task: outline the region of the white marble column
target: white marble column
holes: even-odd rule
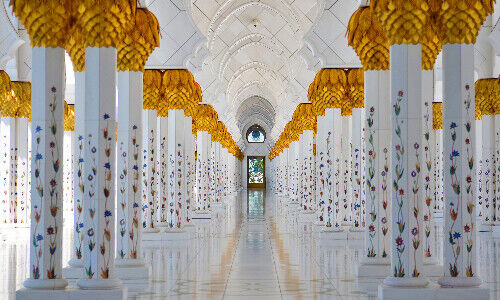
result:
[[[384,283],[390,286],[410,286],[417,287],[426,286],[428,282],[421,274],[423,266],[423,248],[422,243],[423,231],[422,170],[422,122],[421,63],[421,45],[398,44],[390,46],[391,87],[392,125],[392,143],[393,147],[391,165],[393,187],[392,200],[392,239],[391,276],[387,277]]]
[[[208,173],[209,175],[209,191],[210,207],[213,209],[217,202],[217,195],[216,193],[217,189],[217,185],[216,162],[216,158],[217,144],[214,140],[213,135],[211,135],[211,144],[209,148],[210,150],[210,155],[208,163],[209,167]]]
[[[184,110],[180,109],[169,109],[168,126],[168,138],[167,145],[168,161],[167,170],[168,190],[167,203],[168,203],[167,216],[168,230],[181,230],[185,223],[185,194],[182,193],[185,191],[184,185],[186,184],[184,158],[184,135],[186,134],[184,116]]]
[[[314,172],[314,162],[313,147],[314,135],[313,130],[304,130],[300,136],[299,141],[300,163],[302,171],[301,173],[301,177],[299,177],[301,198],[301,207],[300,211],[307,213],[314,213],[314,195],[313,182],[315,173]]]
[[[117,118],[118,122],[117,159],[117,209],[116,230],[117,234],[116,255],[116,265],[121,266],[129,266],[144,265],[144,260],[142,250],[142,194],[141,190],[142,178],[142,156],[143,140],[142,119],[143,85],[143,71],[118,71],[117,76],[118,105]]]
[[[439,280],[440,286],[455,287],[469,287],[481,285],[481,280],[478,276],[477,262],[476,231],[475,195],[476,191],[475,181],[474,148],[475,135],[474,92],[474,46],[470,44],[444,44],[443,49],[443,107],[444,114],[443,118],[444,180],[444,226],[443,230],[444,276]]]
[[[167,171],[168,159],[168,116],[158,116],[157,121],[158,128],[157,131],[156,154],[157,152],[156,178],[158,178],[156,181],[157,186],[156,191],[156,203],[157,217],[156,221],[158,227],[167,227],[168,203],[168,175]]]
[[[299,141],[292,141],[289,146],[289,156],[287,164],[289,165],[289,172],[291,180],[290,187],[290,203],[297,204],[299,203],[299,180],[300,176],[299,169]]]
[[[84,224],[83,202],[85,191],[86,175],[84,172],[85,157],[84,150],[86,145],[85,132],[85,71],[75,72],[75,106],[74,143],[74,147],[73,151],[74,155],[73,174],[73,193],[74,197],[73,204],[73,222],[74,226],[73,239],[73,250],[72,257],[68,263],[70,267],[80,268],[83,267],[82,256],[84,244],[85,229]]]
[[[390,161],[391,155],[391,119],[385,108],[390,107],[390,70],[367,70],[364,74],[364,83],[366,115],[366,136],[365,140],[366,158],[366,185],[365,246],[365,255],[360,261],[360,276],[366,273],[363,266],[376,265],[389,270],[390,240],[390,202],[392,189]]]
[[[186,116],[184,122],[185,121],[184,153],[185,165],[186,182],[185,186],[186,190],[185,194],[186,196],[185,218],[187,223],[191,222],[190,221],[192,212],[195,210],[196,206],[195,185],[196,181],[195,166],[195,161],[194,157],[195,149],[195,137],[192,133],[192,116]]]
[[[344,115],[340,118],[342,119],[341,144],[341,192],[340,215],[341,220],[340,221],[342,226],[352,226],[352,197],[353,193],[352,186],[352,172],[351,167],[353,150],[352,147],[352,115]]]
[[[142,109],[142,136],[143,140],[142,144],[143,160],[143,166],[142,195],[143,199],[142,203],[143,209],[143,232],[157,232],[160,230],[156,226],[158,212],[157,207],[157,182],[159,178],[157,176],[157,160],[158,156],[157,149],[157,111],[153,109]]]
[[[351,205],[352,221],[352,225],[351,230],[356,231],[363,231],[365,227],[365,205],[366,201],[364,185],[365,187],[365,146],[364,142],[365,134],[365,111],[364,107],[354,107],[352,114],[352,149],[351,159],[352,157],[351,165],[352,201]]]
[[[211,142],[211,135],[206,131],[198,131],[196,141],[197,145],[196,172],[196,194],[197,198],[196,207],[196,211],[200,213],[205,213],[210,209],[211,205],[211,201],[209,193],[210,191],[210,160],[211,148],[210,150]]]
[[[28,152],[29,147],[28,138],[29,122],[28,118],[17,118],[16,130],[17,138],[16,136],[17,150],[17,182],[16,186],[17,200],[16,217],[19,224],[28,224],[28,207],[30,204],[29,189],[29,185],[28,185],[30,174],[28,166],[31,163],[28,160]]]
[[[434,181],[435,185],[434,190],[434,215],[442,217],[443,213],[444,204],[443,199],[443,153],[443,128],[434,129],[433,139],[434,137],[433,146],[434,144],[433,152],[435,153],[434,160]],[[442,120],[442,113],[441,118]]]
[[[317,211],[316,224],[321,225],[325,224],[325,218],[327,214],[326,204],[329,200],[329,195],[327,192],[328,187],[326,178],[327,174],[327,158],[326,154],[327,150],[328,142],[327,138],[328,134],[324,115],[317,115],[317,133],[315,137],[316,150],[315,169],[315,189],[317,205]]]
[[[74,157],[73,151],[74,149],[74,131],[65,131],[63,139],[63,181],[63,200],[64,212],[63,219],[65,223],[74,223],[73,217],[74,201],[74,196],[73,189],[74,185],[73,181]]]
[[[0,146],[1,155],[0,166],[0,171],[2,176],[2,180],[0,194],[4,195],[1,200],[1,223],[14,223],[15,208],[13,212],[13,201],[15,201],[12,194],[13,194],[12,186],[15,181],[15,173],[13,168],[13,163],[12,159],[15,157],[16,139],[16,118],[5,116],[5,112],[1,118],[0,133],[1,131],[2,139]]]
[[[115,214],[116,210],[115,193],[115,176],[116,169],[115,162],[116,82],[116,48],[87,47],[85,55],[86,59],[85,84],[85,133],[84,162],[85,190],[83,202],[84,212],[84,225],[86,232],[84,237],[83,258],[85,277],[77,282],[79,287],[85,289],[108,289],[120,286],[120,282],[115,276]]]
[[[340,204],[339,200],[340,190],[340,182],[339,177],[341,148],[340,150],[341,132],[342,125],[341,122],[341,112],[340,108],[325,108],[325,121],[324,119],[325,130],[324,142],[325,146],[325,160],[326,164],[325,175],[325,197],[327,200],[325,207],[326,212],[325,219],[325,226],[335,230],[340,229]]]
[[[30,278],[23,283],[26,288],[54,289],[63,288],[68,284],[62,277],[63,201],[62,197],[63,173],[62,167],[63,153],[63,136],[64,124],[63,120],[64,102],[64,48],[53,48],[33,47],[32,52],[32,144],[32,175],[30,251]]]
[[[424,252],[424,264],[437,264],[436,249],[434,234],[435,227],[434,220],[434,187],[435,189],[433,163],[435,154],[432,150],[431,142],[433,133],[432,126],[433,119],[432,108],[432,102],[434,98],[434,70],[422,70],[422,102],[421,100],[423,118],[422,119],[422,160],[421,167],[422,171],[421,178],[423,185],[422,195],[424,199],[424,205],[422,206],[423,220],[423,236],[422,245]]]

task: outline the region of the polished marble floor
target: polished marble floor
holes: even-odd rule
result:
[[[130,299],[350,299],[374,299],[378,280],[358,282],[355,275],[355,267],[363,253],[363,241],[358,239],[331,243],[319,240],[313,226],[297,222],[296,218],[284,216],[278,199],[273,195],[268,195],[262,190],[250,190],[228,200],[231,205],[211,219],[196,221],[189,238],[166,242],[148,242],[144,244],[144,254],[151,267],[151,279],[147,282],[128,282]],[[28,273],[28,246],[26,237],[29,232],[25,229],[0,229],[0,265],[4,269],[0,273],[0,299],[14,299],[15,290],[21,286]],[[491,299],[500,299],[500,240],[479,234],[480,276],[492,290]],[[70,256],[71,230],[65,230],[65,251],[63,255],[65,262]]]

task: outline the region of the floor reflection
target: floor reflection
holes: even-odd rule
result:
[[[264,202],[264,198],[265,190],[263,189],[249,189],[247,192],[248,196],[247,197],[247,205],[248,209],[247,213],[248,219],[259,219],[264,217],[265,209]]]
[[[251,190],[228,199],[229,206],[209,220],[201,220],[194,224],[191,235],[188,239],[166,242],[152,242],[144,244],[144,255],[151,268],[150,282],[126,282],[131,292],[128,299],[349,299],[374,299],[378,280],[358,282],[353,272],[363,253],[363,240],[342,241],[335,243],[319,240],[313,225],[296,222],[296,216],[284,212],[278,199],[262,190]],[[0,265],[5,268],[0,274],[0,299],[14,299],[15,291],[28,275],[28,229],[0,229]],[[500,240],[480,233],[478,237],[480,276],[491,291],[491,299],[500,299]],[[70,258],[71,230],[65,228],[64,239],[64,262]],[[440,240],[442,233],[438,230],[434,239]]]

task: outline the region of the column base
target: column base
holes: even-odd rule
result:
[[[301,223],[311,223],[315,222],[316,218],[316,216],[315,212],[311,211],[301,211],[299,214],[298,218],[298,222]]]
[[[436,300],[436,287],[400,287],[388,286],[384,284],[378,285],[378,299],[387,300],[399,300],[403,299],[408,300],[419,300],[423,299],[430,300]]]
[[[142,232],[145,233],[156,233],[160,231],[159,228],[151,228],[147,227],[149,228],[143,228]]]
[[[57,279],[35,279],[29,278],[25,280],[23,284],[26,288],[34,290],[52,290],[63,289],[68,285],[68,281],[67,280],[63,278]]]
[[[319,233],[319,237],[320,241],[325,240],[347,240],[347,232],[341,230],[325,228],[320,232]]]
[[[490,300],[490,289],[486,287],[480,286],[481,287],[464,288],[460,287],[448,288],[438,288],[436,291],[436,299],[439,300]]]
[[[75,280],[77,280],[81,279],[85,277],[85,272],[83,266],[83,264],[81,267],[73,266],[70,265],[70,266],[63,268],[62,273],[63,277],[68,280],[73,284]]]
[[[441,277],[438,281],[438,283],[441,287],[446,288],[475,288],[479,287],[482,283],[481,279],[477,277]]]
[[[426,287],[429,283],[427,279],[422,277],[412,278],[402,278],[389,276],[384,280],[383,285],[388,286],[386,287],[405,288],[421,288]]]
[[[349,229],[347,233],[349,241],[350,240],[364,240],[365,232],[363,231],[353,230],[351,229],[353,228]]]
[[[192,220],[207,219],[211,219],[211,212],[207,211],[196,211],[191,217]]]
[[[422,270],[422,274],[426,277],[432,277],[436,278],[437,277],[441,277],[443,274],[443,265],[442,265],[435,263],[427,263],[424,261],[423,269]]]
[[[166,229],[156,233],[147,233],[143,234],[142,240],[145,241],[163,241],[182,240],[188,240],[190,236],[189,232],[184,230],[175,231],[171,231],[167,229]]]
[[[68,288],[60,290],[42,290],[28,289],[24,288],[16,291],[16,300],[30,300],[34,299],[41,300],[86,300],[90,299],[95,300],[127,300],[127,287],[120,287],[115,289],[103,290],[83,290],[75,288]]]
[[[81,279],[77,281],[77,286],[81,288],[79,289],[86,290],[118,290],[122,288],[122,283],[120,279],[115,278],[113,279]]]
[[[385,278],[390,272],[391,266],[388,258],[372,258],[364,257],[360,259],[360,264],[356,268],[355,273],[356,277],[364,277]]]

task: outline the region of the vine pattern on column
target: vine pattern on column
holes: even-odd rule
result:
[[[471,111],[471,94],[468,83],[465,87],[467,94],[464,102],[466,117],[464,127],[466,131],[464,140],[467,159],[467,165],[465,177],[466,179],[466,193],[465,197],[467,212],[467,220],[463,228],[466,241],[466,249],[467,251],[465,272],[467,277],[473,277],[474,275],[472,257],[472,253],[474,245],[472,237],[475,223],[475,212],[474,214],[475,206],[474,202],[475,200],[473,186],[474,159],[471,141],[471,115],[474,115]]]
[[[397,206],[393,209],[397,209],[396,222],[398,226],[398,235],[395,240],[396,246],[396,253],[398,261],[394,268],[394,277],[405,277],[405,269],[403,265],[402,256],[405,251],[405,246],[403,236],[406,223],[403,213],[404,195],[405,191],[404,188],[399,186],[399,183],[404,174],[404,166],[403,164],[405,152],[405,144],[402,137],[401,126],[402,122],[399,118],[401,110],[401,103],[403,100],[404,92],[400,90],[396,99],[396,103],[393,105],[394,109],[395,131],[398,139],[394,141],[395,145],[395,156],[396,160],[394,172],[396,177],[394,181],[394,186],[396,202]]]
[[[139,169],[138,162],[140,145],[138,144],[137,137],[137,125],[133,124],[132,127],[131,141],[130,141],[133,148],[132,159],[132,190],[133,194],[132,201],[132,212],[133,210],[132,224],[130,224],[129,233],[129,238],[131,241],[132,246],[129,250],[129,257],[133,259],[137,258],[138,235],[139,225],[139,220],[140,208],[139,203],[140,199],[138,195],[139,179]]]
[[[119,177],[120,185],[120,199],[121,219],[119,220],[120,234],[120,243],[119,245],[120,249],[119,254],[121,259],[125,259],[125,246],[126,240],[125,242],[126,228],[126,221],[127,215],[126,217],[127,200],[126,196],[127,190],[127,177],[128,173],[127,166],[128,168],[127,159],[127,149],[122,141],[120,144],[119,150],[121,154],[122,164],[122,169],[121,173]]]
[[[41,176],[41,165],[43,158],[43,156],[39,149],[41,141],[42,131],[41,126],[36,126],[35,131],[36,138],[35,139],[35,167],[34,174],[37,193],[34,195],[38,196],[32,198],[34,219],[35,223],[32,237],[33,251],[36,257],[36,263],[32,267],[32,275],[34,279],[40,279],[40,269],[39,271],[40,262],[43,252],[40,243],[44,238],[43,236],[43,232],[38,228],[40,224],[41,214],[43,207],[43,182]]]
[[[89,208],[88,209],[90,225],[89,229],[87,231],[88,240],[87,245],[89,249],[89,260],[88,269],[86,266],[86,274],[88,279],[92,279],[95,272],[92,268],[92,264],[93,252],[95,249],[96,243],[95,236],[95,232],[94,228],[96,227],[95,219],[96,205],[98,200],[95,198],[96,194],[96,182],[95,184],[97,173],[97,149],[92,141],[92,134],[88,134],[88,146],[90,150],[91,160],[91,166],[90,171],[87,177],[89,191],[88,189],[88,193],[89,199],[88,204]]]
[[[104,168],[104,182],[103,193],[105,198],[104,203],[104,217],[105,225],[102,232],[103,236],[102,242],[100,246],[100,253],[103,259],[103,265],[101,268],[101,278],[105,279],[109,278],[109,267],[112,259],[114,259],[113,255],[110,250],[111,248],[111,232],[113,229],[110,224],[113,217],[110,207],[112,205],[110,200],[112,184],[112,179],[111,160],[115,158],[111,158],[111,148],[113,144],[112,138],[109,132],[109,122],[110,116],[106,112],[103,116],[105,123],[102,134],[103,134],[104,147],[105,161],[103,166]]]
[[[59,198],[59,194],[57,190],[59,183],[57,182],[57,178],[60,167],[60,161],[59,142],[57,138],[57,130],[58,130],[55,113],[57,106],[56,88],[52,86],[51,91],[53,95],[51,104],[49,102],[50,122],[50,131],[52,139],[49,144],[50,149],[51,163],[54,172],[53,176],[49,182],[50,188],[49,187],[50,207],[50,213],[53,223],[46,228],[46,232],[49,237],[49,251],[50,255],[49,266],[47,269],[47,279],[54,279],[58,276],[55,272],[56,257],[54,257],[57,247],[57,237],[59,233],[57,218],[58,211],[60,207]]]
[[[451,182],[452,188],[456,196],[456,200],[450,197],[449,202],[450,209],[449,214],[452,221],[450,229],[448,232],[448,242],[452,249],[454,260],[454,262],[449,264],[449,270],[451,277],[457,277],[459,274],[458,264],[458,260],[460,253],[460,242],[461,234],[457,231],[453,232],[455,226],[459,211],[461,196],[460,193],[460,184],[459,179],[456,173],[457,169],[457,165],[460,153],[456,149],[456,143],[457,133],[456,131],[457,125],[455,122],[451,122],[450,125],[452,145],[451,146],[451,151],[449,159],[450,159],[451,163],[449,172],[451,177]]]
[[[420,245],[420,238],[419,234],[420,226],[419,220],[420,208],[419,201],[420,201],[418,192],[420,188],[420,160],[418,151],[419,147],[420,147],[418,143],[414,143],[415,156],[416,160],[415,169],[411,173],[413,184],[412,190],[413,198],[413,216],[415,220],[415,226],[412,228],[411,233],[413,236],[412,240],[413,252],[414,268],[412,273],[412,277],[418,277],[420,273],[417,268],[417,250]]]
[[[376,162],[376,153],[374,145],[374,137],[375,133],[374,126],[374,122],[375,108],[372,106],[369,111],[369,115],[367,119],[367,123],[368,145],[367,149],[368,151],[368,166],[367,179],[366,181],[368,189],[368,199],[369,203],[368,208],[368,213],[370,217],[370,221],[367,225],[368,229],[369,246],[367,250],[367,257],[376,257],[377,254],[374,246],[376,242],[374,240],[376,236],[375,228],[377,216],[376,187],[374,182],[376,171],[375,160]]]
[[[77,205],[76,207],[77,213],[76,211],[75,228],[75,234],[77,234],[79,238],[78,240],[78,244],[74,245],[75,249],[75,255],[77,259],[82,259],[82,248],[84,237],[84,233],[83,231],[84,225],[81,219],[83,210],[82,199],[79,198],[84,195],[85,190],[84,185],[83,169],[84,161],[84,154],[83,152],[84,140],[83,136],[79,135],[78,138],[78,153],[77,172],[78,188],[80,192],[79,196],[76,200]]]
[[[388,149],[384,147],[383,151],[384,155],[384,166],[381,172],[381,179],[382,201],[383,215],[381,219],[382,241],[382,246],[383,248],[382,253],[382,257],[387,257],[386,243],[387,239],[387,235],[389,230],[388,221],[388,202],[389,200],[387,187],[388,187],[387,181],[388,183],[389,167],[389,160]]]
[[[424,256],[429,258],[432,254],[431,255],[430,245],[431,221],[432,207],[430,179],[430,174],[432,174],[432,162],[430,150],[430,128],[429,124],[430,118],[430,107],[428,102],[425,102],[424,105],[426,110],[424,116],[424,156],[426,167],[426,171],[424,181],[425,198],[426,210],[423,217],[425,228],[424,226],[425,241]]]

